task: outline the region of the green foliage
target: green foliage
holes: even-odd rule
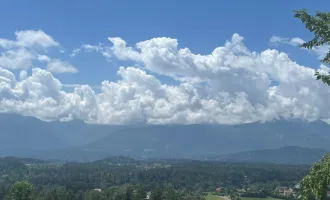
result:
[[[252,163],[248,164],[234,163],[227,163],[212,161],[173,160],[163,161],[145,161],[133,162],[127,165],[121,163],[115,164],[109,164],[109,162],[103,161],[84,163],[69,163],[62,165],[54,165],[47,163],[26,167],[22,167],[19,163],[8,167],[7,163],[11,163],[11,160],[3,160],[4,165],[0,166],[0,178],[3,178],[4,190],[7,194],[9,200],[20,199],[13,197],[14,191],[23,191],[18,186],[25,182],[14,183],[18,181],[26,180],[35,186],[35,194],[32,186],[32,191],[35,195],[34,200],[105,200],[109,199],[114,200],[138,200],[145,199],[148,191],[151,191],[151,199],[170,200],[202,200],[206,194],[202,192],[211,192],[220,187],[224,187],[229,195],[236,188],[241,188],[245,187],[254,188],[258,191],[270,191],[280,185],[293,185],[307,174],[310,166],[303,166],[281,165]],[[100,187],[101,192],[93,190]],[[8,186],[10,188],[7,193]]]
[[[21,181],[23,182],[17,182],[14,184],[13,184],[5,198],[7,200],[33,200],[34,190],[34,186],[29,183],[25,181]]]
[[[301,47],[305,48],[310,49],[320,46],[320,45],[329,44],[330,40],[330,12],[328,13],[321,12],[317,11],[315,15],[316,16],[309,15],[306,10],[307,9],[303,9],[301,10],[296,10],[294,11],[295,15],[294,16],[302,21],[307,29],[314,34],[314,38],[311,40],[302,44]],[[330,86],[330,75],[323,75],[316,71],[315,75],[318,81],[319,80]],[[323,63],[328,64],[330,63],[330,52],[328,52],[325,57],[321,60]]]
[[[319,200],[322,200],[326,198],[326,194],[328,186],[330,183],[330,154],[327,154],[318,162],[314,164],[314,165],[311,169],[309,174],[301,180],[300,184],[301,190],[302,199],[309,200],[313,198],[315,198]]]
[[[326,199],[327,194],[326,194],[328,187],[330,183],[330,154],[327,154],[318,162],[312,167],[309,174],[301,180],[300,187],[301,185],[301,195],[302,199],[308,200],[313,199],[321,200]],[[301,9],[303,10],[294,11],[295,13],[294,17],[298,18],[304,23],[306,28],[311,32],[314,33],[314,38],[311,40],[302,44],[301,47],[311,49],[325,44],[329,45],[330,41],[330,12],[326,13],[317,11],[315,16],[309,15],[305,9]],[[330,86],[330,75],[322,74],[316,71],[315,75],[317,80],[320,80],[324,83]],[[329,51],[322,60],[323,63],[328,64],[330,63],[330,53]]]
[[[31,184],[26,185],[25,183],[17,182],[12,187],[13,190],[11,192],[6,198],[13,200],[78,200],[141,200],[145,200],[147,194],[143,188],[141,188],[141,185],[127,185],[127,184],[119,186],[107,188],[107,189],[99,191],[96,190],[80,191],[73,192],[64,188],[56,186],[52,186],[52,189],[48,190],[47,189],[34,193],[33,190],[29,190],[30,192],[20,189],[16,190],[19,192],[14,192],[14,188],[34,188]],[[167,187],[159,186],[152,190],[151,194],[150,199],[159,200],[202,200],[205,198],[203,196],[196,193],[189,192],[176,190],[172,187]],[[22,195],[27,193],[32,195]]]
[[[316,79],[319,80],[320,80],[324,83],[330,86],[330,75],[320,74],[319,72],[315,72]]]
[[[236,191],[238,190],[233,190],[230,194],[229,196],[231,200],[240,200],[240,196],[238,192]]]
[[[265,183],[276,181],[283,183],[289,183],[296,182],[302,178],[307,174],[309,167],[305,166],[278,165],[258,164],[248,164],[213,162],[187,161],[182,161],[173,163],[170,162],[161,164],[150,163],[146,162],[141,165],[118,166],[114,165],[94,163],[70,163],[57,167],[45,167],[41,166],[34,168],[12,168],[1,175],[6,175],[8,184],[21,180],[27,180],[35,185],[37,188],[58,185],[74,192],[81,190],[85,191],[97,188],[107,188],[127,184],[139,184],[143,185],[145,189],[149,191],[159,184],[165,185],[172,184],[175,189],[181,188],[190,191],[214,191],[216,187],[240,187],[244,184]],[[163,167],[169,165],[169,167]]]
[[[106,199],[105,195],[101,192],[93,190],[89,190],[91,191],[86,192],[84,196],[84,200],[106,200]]]
[[[50,189],[52,190],[42,191],[38,196],[38,200],[71,200],[75,199],[75,194],[71,191],[67,190],[64,188],[59,187],[55,187],[55,188]]]
[[[329,13],[325,13],[317,11],[315,16],[312,16],[307,13],[306,9],[301,9],[303,10],[298,10],[294,11],[295,13],[294,17],[295,17],[299,19],[304,23],[306,28],[315,35],[313,39],[301,45],[303,47],[308,49],[312,49],[314,47],[329,43],[330,39],[330,11]],[[322,61],[322,62],[326,63],[330,63],[330,53],[328,53]]]
[[[163,188],[157,187],[151,191],[151,194],[150,199],[153,200],[162,200],[163,198],[163,192],[165,192],[161,189]]]

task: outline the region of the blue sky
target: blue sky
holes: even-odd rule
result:
[[[326,12],[330,10],[329,0],[278,0],[274,1],[240,0],[223,1],[219,0],[199,1],[158,0],[130,1],[126,0],[100,1],[57,0],[50,1],[36,0],[32,1],[2,0],[0,6],[0,112],[11,112],[33,116],[46,120],[65,120],[78,119],[92,123],[119,124],[142,122],[154,124],[181,123],[217,123],[232,124],[271,120],[279,118],[297,118],[305,120],[330,119],[330,110],[328,103],[330,92],[323,83],[317,82],[313,76],[316,70],[326,73],[330,71],[326,66],[320,66],[319,57],[330,50],[330,46],[326,45],[309,51],[300,48],[296,45],[313,37],[298,19],[293,18],[293,10],[305,8],[312,14],[317,10]],[[71,54],[78,49],[82,52],[74,56]]]
[[[51,1],[45,1],[39,0],[29,1],[5,0],[0,2],[0,22],[1,28],[0,37],[7,38],[14,38],[14,31],[30,29],[36,30],[40,29],[50,35],[64,47],[68,52],[84,43],[93,44],[106,43],[108,37],[122,37],[130,46],[140,41],[162,36],[175,38],[179,40],[180,47],[188,47],[195,53],[206,54],[211,52],[215,47],[223,45],[226,40],[230,39],[232,34],[237,33],[245,38],[245,43],[249,49],[257,51],[263,50],[269,47],[269,40],[273,35],[284,37],[299,37],[307,40],[311,36],[298,19],[293,18],[293,9],[307,8],[311,12],[316,10],[327,11],[330,7],[330,3],[326,1],[293,0],[261,1],[254,0],[250,1],[219,1],[215,0],[205,1],[185,1],[169,0],[165,1],[155,0],[136,1],[120,0],[91,2],[74,0],[70,1],[61,0]],[[106,62],[100,55],[84,55],[84,58],[69,60],[79,68],[80,74],[63,74],[58,77],[67,83],[75,83],[98,84],[103,80],[116,80],[117,63]],[[294,47],[281,46],[276,48],[288,53],[295,61],[310,66],[319,65],[314,56],[298,50]]]

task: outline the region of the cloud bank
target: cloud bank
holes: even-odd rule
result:
[[[177,39],[163,37],[142,41],[131,47],[121,38],[109,38],[109,44],[100,44],[96,45],[86,44],[73,50],[70,56],[79,59],[80,54],[92,52],[99,53],[107,59],[113,59],[134,62],[134,66],[118,66],[117,74],[121,79],[116,82],[105,80],[100,85],[100,91],[96,92],[91,85],[69,85],[74,88],[72,93],[65,91],[64,87],[68,86],[56,78],[53,73],[78,72],[78,70],[67,62],[46,55],[45,49],[61,45],[43,31],[24,31],[16,33],[16,42],[0,38],[0,47],[2,47],[2,57],[0,57],[0,112],[12,112],[37,117],[44,120],[64,120],[79,119],[91,123],[114,124],[146,123],[153,124],[183,124],[202,123],[235,124],[272,120],[277,118],[298,119],[310,121],[330,118],[330,109],[329,105],[330,89],[313,77],[315,70],[298,64],[291,60],[285,53],[272,49],[267,49],[261,52],[252,52],[245,46],[243,37],[235,33],[223,46],[214,49],[210,54],[202,55],[191,52],[188,48],[180,48]],[[176,80],[178,84],[168,85],[152,74],[166,76]],[[297,43],[299,40],[281,40],[275,37],[272,42],[283,43]],[[33,65],[34,60],[46,64],[46,68],[38,68]],[[321,64],[320,71],[325,74],[330,69]],[[18,78],[14,75],[13,71],[18,69],[22,70]],[[32,68],[32,75],[27,75],[26,70]]]

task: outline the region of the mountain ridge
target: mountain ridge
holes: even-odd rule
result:
[[[330,125],[322,121],[309,122],[307,123],[299,120],[287,121],[281,119],[269,122],[234,125],[197,124],[185,125],[128,125],[130,126],[88,124],[81,121],[57,122],[45,122],[32,117],[25,117],[13,114],[0,114],[0,127],[2,127],[0,134],[0,156],[14,156],[61,160],[92,160],[101,159],[108,156],[126,156],[139,159],[156,158],[168,158],[201,159],[238,153],[257,150],[274,149],[289,146],[329,149],[330,137]]]

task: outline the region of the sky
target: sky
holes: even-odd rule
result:
[[[318,10],[326,12],[330,10],[330,4],[325,0],[310,1],[306,0],[248,1],[218,1],[214,0],[204,1],[151,0],[137,1],[120,0],[91,2],[91,1],[64,0],[48,1],[37,0],[31,1],[1,0],[0,8],[0,112],[33,116],[46,121],[55,120],[65,121],[74,119],[83,120],[90,123],[117,124],[147,123],[152,124],[181,124],[202,123],[235,124],[274,120],[280,118],[308,120],[330,119],[330,89],[313,77],[315,70],[326,74],[330,69],[319,61],[330,49],[328,44],[308,51],[297,46],[313,37],[298,19],[293,18],[293,10],[306,8],[308,12],[313,13]]]

